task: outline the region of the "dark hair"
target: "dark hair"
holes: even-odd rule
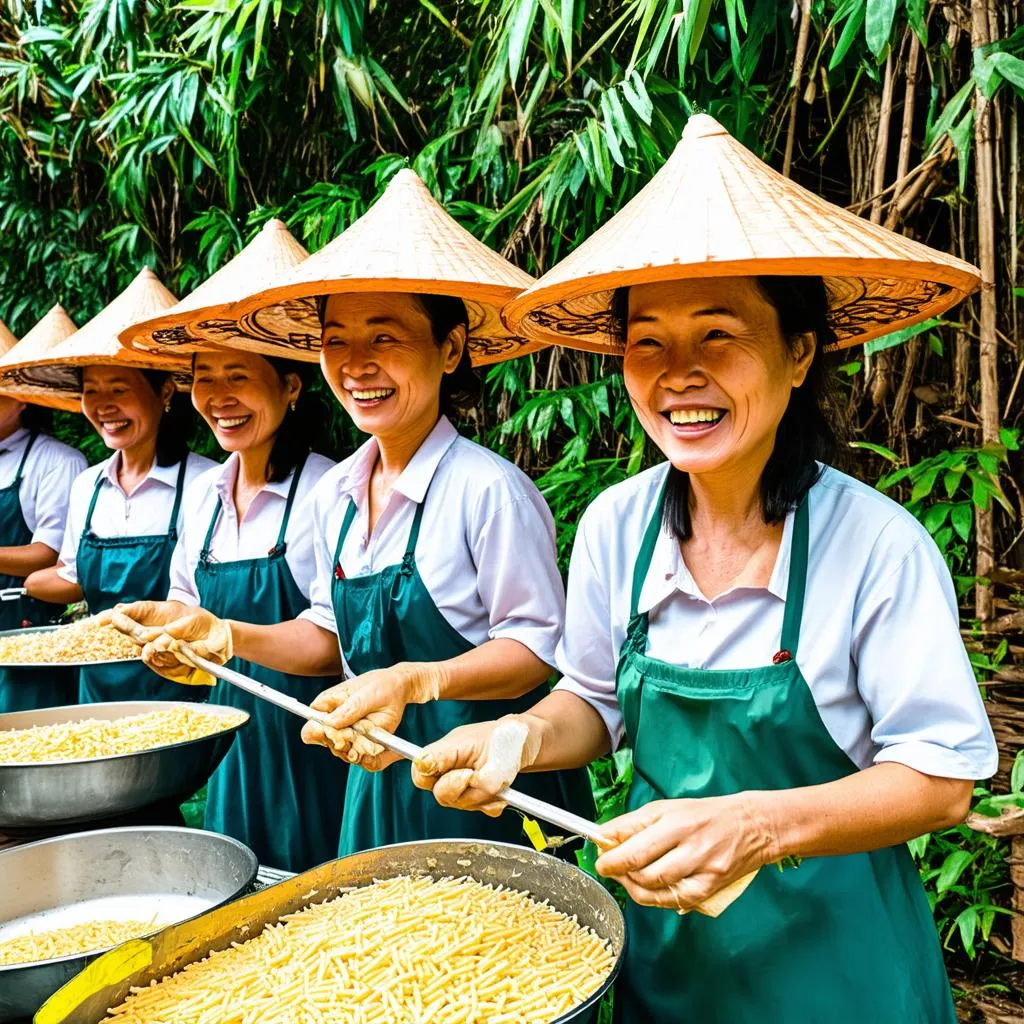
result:
[[[789,402],[777,429],[774,446],[764,469],[760,483],[763,518],[766,523],[778,523],[796,507],[820,476],[820,463],[835,459],[839,442],[834,394],[834,380],[829,367],[827,348],[835,343],[836,336],[828,318],[828,297],[823,279],[818,276],[759,276],[756,280],[761,292],[776,311],[785,343],[792,348],[800,334],[813,333],[816,338],[815,352],[804,383],[791,391]],[[689,475],[670,465],[666,489],[662,525],[680,541],[688,539],[692,533],[689,503]],[[628,312],[628,288],[619,288],[613,296],[613,309],[624,329]]]
[[[32,432],[50,434],[53,428],[53,409],[33,404],[27,404],[21,415],[20,420],[21,426]]]
[[[440,390],[440,412],[447,416],[467,413],[477,405],[482,393],[480,380],[472,366],[469,347],[466,343],[457,367],[442,378]],[[461,325],[465,327],[468,335],[469,319],[465,304],[461,298],[447,295],[408,293],[419,305],[429,320],[434,341],[439,347],[452,330]],[[321,324],[323,326],[329,294],[317,297],[317,306]]]
[[[162,412],[157,433],[155,455],[156,465],[163,467],[172,466],[187,458],[189,451],[188,443],[194,427],[194,413],[187,393],[181,392],[175,387],[170,399],[169,408]],[[141,370],[142,375],[152,388],[157,397],[163,402],[161,393],[167,380],[173,380],[173,375],[165,371],[149,370]]]
[[[294,409],[288,408],[275,437],[266,468],[267,482],[283,482],[312,451],[325,452],[329,444],[328,428],[331,418],[330,409],[322,394],[312,387],[318,375],[316,364],[264,356],[273,368],[283,384],[290,373],[298,376],[302,387]]]

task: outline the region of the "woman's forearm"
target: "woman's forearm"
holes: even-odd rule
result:
[[[780,860],[787,856],[829,856],[856,853],[897,845],[915,837],[962,822],[968,811],[974,784],[968,781],[929,776],[901,764],[881,763],[831,783],[787,790],[748,793],[751,811],[769,837],[770,860]]]
[[[231,620],[230,624],[235,656],[278,671],[305,676],[335,676],[340,674],[343,668],[337,637],[332,633],[305,619],[294,619],[271,625],[260,625]]]
[[[57,560],[57,552],[46,544],[37,542],[19,546],[0,547],[0,573],[24,579],[39,570],[53,566]]]
[[[428,675],[431,684],[424,688],[431,691],[427,696],[433,699],[453,699],[494,700],[520,697],[534,689],[549,677],[552,669],[522,643],[513,639],[499,637],[488,641],[468,652],[443,662],[418,664]]]
[[[534,735],[540,738],[539,753],[527,771],[545,771],[583,767],[611,750],[611,739],[602,718],[592,706],[574,694],[561,690],[554,690],[522,717]]]
[[[57,574],[61,564],[57,564],[34,572],[25,579],[25,589],[31,597],[54,604],[71,604],[83,600],[84,595],[81,586],[77,583],[71,583]]]

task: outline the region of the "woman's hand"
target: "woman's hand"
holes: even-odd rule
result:
[[[480,810],[492,817],[500,815],[506,805],[496,796],[510,786],[519,772],[531,766],[538,756],[541,742],[539,733],[528,715],[506,717],[493,722],[473,724],[457,728],[441,740],[427,746],[412,767],[413,782],[418,788],[432,790],[439,805],[465,810]]]
[[[410,704],[419,704],[438,699],[443,680],[442,666],[434,663],[400,663],[387,669],[374,670],[344,681],[322,692],[310,705],[316,710],[328,713],[327,725],[309,722],[303,727],[302,738],[305,743],[324,745],[337,756],[371,771],[380,771],[400,758],[364,736],[366,728],[375,726],[393,733],[401,723],[406,707]]]
[[[690,911],[733,882],[778,858],[776,839],[757,811],[756,794],[743,793],[730,796],[656,801],[600,826],[609,843],[595,865],[601,875],[619,880],[634,901],[642,905]]]
[[[119,605],[103,616],[142,647],[142,661],[156,673],[175,682],[190,685],[214,685],[215,680],[211,675],[196,668],[181,651],[186,644],[195,654],[218,664],[224,664],[232,657],[233,647],[230,625],[204,609],[175,602],[140,601],[127,605]]]

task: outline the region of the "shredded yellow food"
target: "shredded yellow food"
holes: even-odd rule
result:
[[[140,648],[128,637],[109,624],[101,624],[93,617],[50,631],[0,637],[0,665],[19,664],[59,664],[139,658]]]
[[[516,890],[486,886],[476,881],[401,877],[375,883],[285,917],[250,940],[213,953],[173,975],[133,991],[122,1004],[110,1010],[106,1024],[534,1024],[551,1021],[593,994],[612,970],[614,955],[606,942],[575,920]]]
[[[154,920],[102,920],[88,922],[64,928],[29,934],[0,942],[0,965],[33,962],[109,948],[130,939],[151,933],[155,926]]]
[[[134,752],[196,739],[239,725],[246,717],[244,712],[221,713],[193,707],[178,706],[110,720],[90,719],[0,731],[0,764],[81,761]]]

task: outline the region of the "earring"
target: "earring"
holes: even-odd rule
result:
[[[297,403],[296,400],[292,400],[290,404],[290,408],[292,412],[295,412]]]
[[[171,400],[172,399],[168,398],[165,403],[164,407],[164,411],[168,413],[171,411]]]

